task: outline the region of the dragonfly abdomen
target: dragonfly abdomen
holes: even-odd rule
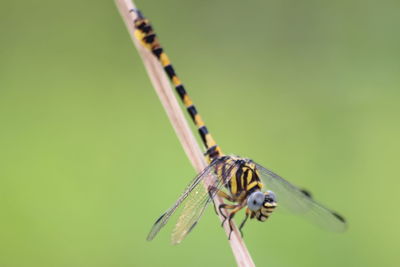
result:
[[[138,39],[142,41],[142,44],[154,54],[158,59],[175,88],[190,116],[192,120],[198,129],[199,134],[207,150],[206,155],[208,155],[210,161],[223,155],[221,150],[209,132],[203,120],[199,114],[191,99],[187,93],[185,88],[175,71],[171,63],[169,58],[162,48],[152,27],[148,20],[138,11],[134,10],[139,17],[134,21],[136,30],[135,34]]]

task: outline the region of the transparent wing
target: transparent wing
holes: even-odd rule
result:
[[[300,189],[290,183],[278,175],[256,163],[255,164],[261,179],[267,190],[273,191],[276,195],[278,206],[282,206],[292,212],[303,216],[325,229],[340,232],[344,231],[347,228],[345,219],[340,215],[335,212],[330,210],[312,199],[311,195],[306,191]]]
[[[148,235],[147,240],[152,240],[166,223],[179,206],[185,201],[185,205],[181,214],[172,233],[172,243],[175,244],[180,243],[193,228],[197,223],[207,206],[212,200],[215,195],[230,179],[232,171],[231,171],[235,166],[234,161],[230,161],[228,157],[223,157],[215,160],[193,179],[193,180],[178,199],[174,205],[169,209],[156,221]],[[204,179],[209,179],[211,185],[209,190],[206,190],[202,182]]]

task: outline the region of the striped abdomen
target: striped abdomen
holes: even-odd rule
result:
[[[178,77],[167,55],[162,48],[154,31],[151,25],[147,19],[146,20],[138,10],[132,10],[137,13],[138,17],[134,22],[136,30],[135,34],[138,39],[141,40],[142,44],[154,54],[160,62],[169,78],[173,84],[178,94],[196,126],[207,151],[206,153],[209,157],[210,161],[221,156],[222,154],[220,147],[218,146],[206,127],[204,122],[198,113],[196,108],[187,93],[184,86]]]

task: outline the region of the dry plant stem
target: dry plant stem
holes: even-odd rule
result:
[[[202,152],[187,122],[176,98],[170,83],[164,72],[162,66],[154,56],[136,40],[134,34],[133,22],[136,17],[135,12],[128,12],[136,7],[131,0],[115,0],[120,13],[123,18],[132,39],[143,61],[152,83],[164,107],[176,133],[189,159],[197,172],[202,171],[207,165]],[[236,225],[233,225],[233,231],[229,241],[238,266],[255,266],[253,261],[241,237]],[[224,227],[227,237],[229,234],[229,226],[225,222]],[[217,206],[222,203],[222,199],[218,197],[214,200]],[[220,221],[223,221],[223,217],[219,214]],[[210,181],[205,181],[206,188]]]

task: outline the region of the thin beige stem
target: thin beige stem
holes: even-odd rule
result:
[[[202,152],[191,130],[175,96],[174,91],[161,65],[155,57],[145,48],[141,45],[135,37],[133,23],[136,17],[136,13],[128,11],[136,8],[132,0],[115,0],[120,13],[123,18],[129,33],[143,61],[151,81],[160,99],[178,137],[189,159],[197,172],[202,171],[207,165]],[[233,225],[234,228],[229,241],[238,266],[255,266],[255,265],[236,226],[237,225]],[[216,197],[214,201],[217,206],[222,203],[222,198]],[[229,226],[225,222],[224,227],[227,237],[229,234]],[[205,185],[207,188],[211,181],[205,181]],[[223,217],[219,215],[221,222]]]

